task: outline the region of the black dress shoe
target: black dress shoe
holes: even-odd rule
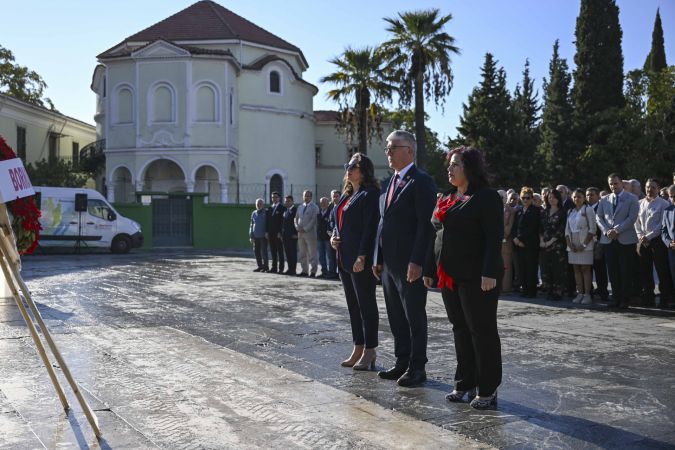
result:
[[[259,267],[255,269],[254,268],[253,272],[259,272],[263,271],[263,268]]]
[[[390,369],[383,371],[378,372],[378,376],[383,379],[392,380],[398,380],[407,370],[407,366],[395,366]]]
[[[309,275],[305,272],[302,272],[296,275],[299,277],[306,277]]]
[[[277,273],[277,268],[273,268],[268,271],[270,273]]]
[[[289,275],[294,276],[296,275],[295,271],[288,270],[282,273],[285,275]]]
[[[411,387],[423,383],[426,379],[426,373],[424,369],[409,369],[398,379],[397,384],[403,387]]]
[[[316,273],[313,272],[309,274],[310,279],[311,278],[315,278],[316,277]]]

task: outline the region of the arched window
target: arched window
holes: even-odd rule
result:
[[[160,85],[155,89],[153,99],[152,108],[153,106],[152,117],[152,122],[174,122],[174,102],[173,93],[169,87],[164,85]]]
[[[196,97],[195,113],[197,122],[215,122],[219,121],[219,113],[218,101],[215,89],[208,85],[201,85],[197,90]]]
[[[275,191],[279,193],[282,199],[283,199],[284,195],[283,188],[283,178],[278,174],[274,174],[270,179],[270,193]]]
[[[117,91],[116,106],[116,110],[114,116],[114,123],[119,124],[129,124],[134,122],[133,105],[133,95],[132,90],[126,87],[122,87]]]
[[[269,89],[271,93],[281,93],[281,79],[280,75],[278,71],[273,70],[269,74]]]

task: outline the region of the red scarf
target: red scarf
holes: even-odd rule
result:
[[[442,223],[443,223],[447,211],[461,198],[456,194],[452,194],[445,198],[441,197],[437,200],[436,208],[433,215]],[[451,276],[445,273],[441,262],[439,261],[437,272],[438,280],[437,288],[441,288],[445,287],[452,291],[453,287],[453,280]]]

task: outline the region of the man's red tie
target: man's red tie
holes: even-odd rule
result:
[[[399,176],[397,173],[394,178],[392,183],[391,183],[387,199],[386,207],[388,208],[392,200],[393,196],[394,193],[397,187]]]

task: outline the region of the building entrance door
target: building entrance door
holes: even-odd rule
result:
[[[158,247],[192,246],[192,199],[181,197],[169,197],[167,198],[153,198],[152,202],[153,210],[153,246]]]

